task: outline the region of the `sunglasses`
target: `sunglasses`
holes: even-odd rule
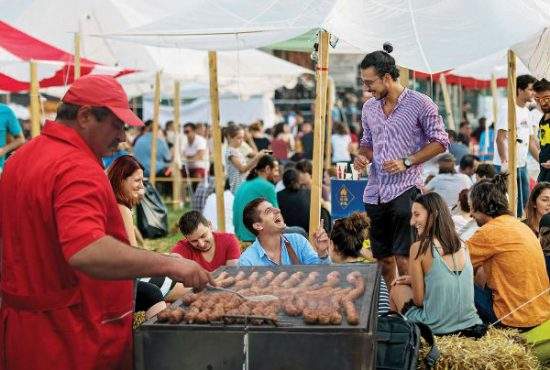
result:
[[[190,130],[184,130],[184,133],[187,134],[193,132]]]
[[[546,96],[536,97],[535,96],[535,100],[540,103],[545,104],[550,104],[550,95],[544,95]]]

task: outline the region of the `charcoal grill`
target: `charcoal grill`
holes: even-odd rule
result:
[[[339,271],[343,278],[340,286],[348,286],[344,276],[353,271],[360,271],[365,280],[366,293],[355,302],[359,315],[359,324],[355,326],[349,325],[344,319],[341,325],[306,325],[301,317],[290,317],[280,312],[278,325],[258,325],[213,323],[207,324],[179,324],[157,323],[155,317],[147,321],[134,331],[135,370],[226,370],[314,370],[319,369],[358,370],[373,369],[375,360],[375,332],[380,273],[375,265],[363,264],[346,265],[303,265],[272,267],[226,267],[218,269],[215,276],[225,270],[234,277],[240,269],[248,274],[257,271],[262,274],[271,269],[275,274],[285,271],[291,274],[300,270],[306,274],[315,271],[319,272],[321,281],[330,271]]]

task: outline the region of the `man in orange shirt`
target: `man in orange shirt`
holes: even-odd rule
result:
[[[489,323],[499,323],[504,326],[527,330],[544,322],[550,318],[550,289],[542,249],[538,240],[528,227],[513,216],[508,209],[508,201],[506,195],[506,182],[507,174],[499,174],[493,180],[485,179],[474,185],[470,191],[472,216],[481,228],[467,241],[473,267],[477,270],[481,267],[486,276],[486,287],[475,286],[475,301],[478,312],[483,321]]]

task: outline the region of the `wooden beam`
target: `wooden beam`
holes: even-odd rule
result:
[[[181,99],[180,92],[180,81],[176,80],[174,83],[174,95],[173,99],[174,111],[174,116],[173,123],[176,133],[174,145],[174,154],[172,164],[172,176],[174,180],[172,186],[172,195],[174,207],[177,209],[181,209],[183,205],[181,194],[182,181],[180,168],[182,164],[180,151],[180,103]]]
[[[334,103],[334,94],[335,88],[333,79],[329,79],[327,86],[327,97],[326,120],[326,135],[324,135],[325,145],[324,144],[325,150],[324,157],[325,155],[325,162],[324,167],[327,171],[331,167],[332,159],[331,161],[332,151],[332,146],[331,139],[333,127],[333,122],[332,111]]]
[[[74,77],[75,81],[76,79],[80,78],[81,72],[81,37],[79,32],[76,32],[74,36]]]
[[[217,53],[214,51],[209,51],[208,56],[209,64],[210,86],[211,120],[213,140],[213,155],[214,165],[217,217],[218,230],[224,232],[225,228],[224,190],[225,178],[222,164],[221,129],[220,122],[219,99],[217,67]],[[232,212],[232,210],[228,210],[228,212]]]
[[[314,233],[318,228],[320,223],[322,187],[323,167],[323,156],[322,137],[325,131],[324,128],[327,103],[326,104],[327,96],[328,68],[329,64],[329,33],[323,30],[319,34],[318,53],[319,57],[316,69],[316,92],[315,107],[314,130],[313,158],[312,179],[310,206],[310,213],[309,234],[311,239]]]
[[[451,100],[450,98],[448,86],[446,82],[446,78],[444,74],[442,72],[440,75],[440,82],[444,100],[445,107],[448,126],[448,128],[452,130],[456,130],[456,127],[453,115],[452,108]]]
[[[409,70],[406,68],[400,66],[399,69],[400,73],[400,77],[399,77],[401,85],[408,88],[410,83]]]
[[[496,126],[496,122],[498,118],[498,97],[497,80],[495,75],[493,72],[491,80],[492,106],[492,113],[494,126]],[[485,133],[485,147],[480,149],[482,153],[489,154],[489,148],[491,144],[489,134],[490,122],[486,122]],[[497,132],[494,132],[495,137]]]
[[[157,142],[159,125],[160,113],[160,87],[161,73],[162,72],[158,71],[155,77],[155,81],[153,103],[153,116],[151,146],[150,169],[149,179],[152,185],[154,186],[156,182],[157,160]]]
[[[507,93],[508,140],[508,170],[509,174],[508,181],[508,197],[510,210],[514,216],[517,214],[517,200],[518,196],[517,191],[517,173],[516,169],[517,165],[516,148],[517,127],[516,126],[516,107],[517,101],[516,92],[516,58],[515,54],[512,50],[508,50],[508,70]]]
[[[30,60],[30,74],[31,78],[30,91],[30,105],[31,127],[31,136],[35,137],[39,135],[41,130],[40,117],[40,106],[39,87],[39,83],[37,73],[37,67],[36,62]]]

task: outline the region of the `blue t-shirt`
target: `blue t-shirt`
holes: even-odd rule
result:
[[[139,162],[144,166],[144,175],[149,177],[150,173],[151,145],[152,141],[152,132],[147,132],[138,138],[134,146],[134,155]],[[157,137],[157,158],[156,169],[157,173],[168,167],[170,163],[170,152],[167,144],[165,140]]]
[[[330,264],[331,262],[329,257],[323,259],[319,258],[316,252],[306,238],[299,234],[284,234],[281,240],[281,265],[291,265],[292,263],[284,242],[286,238],[294,250],[301,264],[307,265],[316,264]],[[238,262],[239,266],[277,266],[277,264],[270,259],[257,238],[241,255]]]
[[[9,133],[13,136],[17,136],[21,134],[22,130],[20,124],[11,108],[4,104],[0,103],[0,148],[5,147],[7,140],[7,134]],[[4,165],[5,159],[5,155],[0,157],[0,169],[2,169]]]

